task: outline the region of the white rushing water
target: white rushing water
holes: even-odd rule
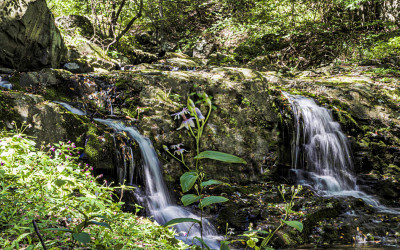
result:
[[[200,217],[183,208],[176,205],[170,195],[163,178],[161,170],[161,165],[158,159],[157,154],[151,142],[148,138],[144,137],[133,127],[126,127],[122,122],[109,119],[95,119],[95,120],[115,129],[117,132],[126,131],[134,140],[138,142],[140,148],[143,161],[143,167],[146,190],[144,194],[140,194],[140,199],[157,222],[163,224],[175,218],[192,218],[200,220]],[[200,227],[191,223],[181,223],[175,226],[176,231],[181,234],[178,238],[187,242],[188,244],[192,242],[193,237],[201,237]],[[221,240],[221,237],[217,235],[216,229],[205,219],[203,217],[203,239],[211,249],[219,249],[219,244],[218,240]],[[129,176],[130,182],[133,177]]]
[[[144,193],[136,192],[137,197],[148,210],[153,218],[160,224],[164,224],[172,219],[181,218],[191,218],[201,220],[200,217],[181,207],[176,205],[169,193],[163,178],[161,170],[161,165],[158,159],[157,154],[150,140],[139,133],[136,128],[125,126],[121,121],[110,119],[101,119],[95,118],[95,120],[108,126],[119,132],[124,131],[128,133],[131,138],[138,142],[140,148],[143,161],[144,178],[146,183],[146,189]],[[198,224],[188,223],[181,223],[174,226],[179,235],[177,238],[184,241],[189,244],[201,244],[193,237],[201,237],[201,229]],[[203,218],[203,241],[212,249],[219,249],[219,242],[224,238],[217,234],[216,230],[208,220]],[[117,175],[120,183],[124,183],[125,179],[132,186],[135,164],[132,158],[133,154],[131,147],[126,146],[125,148],[130,156],[129,163],[129,180],[127,174],[127,159],[124,158],[126,154],[122,154],[123,165],[123,169],[119,168]],[[77,109],[66,103],[54,101],[61,105],[71,112],[78,115],[87,115],[84,111]],[[114,142],[115,145],[115,137]]]
[[[356,183],[356,178],[353,173],[353,164],[350,146],[346,136],[342,131],[338,122],[333,121],[331,114],[326,108],[318,106],[313,99],[297,95],[291,95],[284,92],[290,103],[293,111],[295,126],[294,135],[292,145],[292,167],[297,179],[300,184],[310,186],[322,194],[328,196],[350,196],[363,199],[368,204],[376,208],[381,212],[396,214],[400,214],[400,211],[388,208],[382,205],[372,196],[360,191]]]
[[[79,109],[75,108],[68,104],[63,102],[58,101],[54,101],[54,103],[60,104],[62,106],[66,109],[74,114],[81,115],[85,115],[87,114],[86,111],[83,111]]]

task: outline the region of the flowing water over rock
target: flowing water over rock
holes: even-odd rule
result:
[[[110,119],[101,119],[95,118],[95,120],[108,126],[119,132],[126,131],[131,138],[138,142],[140,148],[143,161],[143,167],[146,190],[144,192],[140,190],[135,194],[142,205],[144,205],[151,215],[158,223],[163,224],[173,219],[180,218],[192,218],[201,221],[200,217],[181,207],[177,206],[170,195],[163,178],[161,170],[161,165],[158,159],[157,154],[151,142],[148,138],[144,137],[133,127],[127,127],[121,121]],[[201,237],[201,229],[199,225],[191,223],[180,223],[174,227],[179,234],[177,238],[182,240],[189,244],[194,243],[199,245],[201,243],[193,237]],[[223,239],[218,235],[216,230],[207,219],[203,219],[203,241],[212,249],[219,249],[219,241]],[[135,167],[134,161],[130,158],[129,165],[125,159],[123,161],[123,169],[119,169],[118,178],[121,184],[126,180],[131,186],[133,183],[133,178]],[[78,115],[86,115],[86,112],[75,108],[68,104],[56,101],[58,103],[71,112]],[[129,151],[128,153],[132,158],[132,148],[128,146],[124,149]]]
[[[318,106],[312,99],[301,96],[284,93],[291,105],[293,111],[295,126],[294,135],[292,145],[292,167],[298,182],[303,185],[310,186],[324,195],[331,196],[352,196],[356,198],[360,198],[370,205],[385,213],[400,214],[400,210],[390,209],[380,204],[375,198],[360,191],[356,183],[356,178],[353,172],[353,164],[350,146],[346,136],[342,131],[338,122],[333,121],[331,114],[326,108]]]
[[[95,120],[115,129],[118,132],[123,131],[127,132],[131,138],[138,142],[143,160],[143,167],[146,186],[146,191],[141,193],[137,193],[139,199],[146,207],[152,216],[158,223],[163,224],[175,218],[193,218],[201,221],[201,218],[188,211],[181,207],[175,205],[172,198],[169,193],[164,181],[161,171],[161,165],[158,159],[157,155],[151,142],[148,138],[143,137],[134,127],[126,127],[122,122],[109,119],[95,119]],[[201,235],[199,226],[191,223],[180,223],[175,228],[181,234],[178,238],[187,242],[187,243],[191,243],[193,237],[200,237]],[[203,219],[203,239],[210,248],[215,249],[219,248],[217,232],[213,226],[205,219]],[[189,231],[188,235],[185,234]]]
[[[58,101],[54,101],[54,103],[60,104],[62,106],[66,109],[74,114],[81,115],[87,115],[86,111],[83,111],[79,109],[75,108],[72,106],[66,103]]]

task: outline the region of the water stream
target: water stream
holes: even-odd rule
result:
[[[295,126],[292,147],[292,168],[298,182],[303,185],[312,187],[319,193],[323,195],[336,197],[341,196],[350,196],[361,199],[381,212],[395,214],[400,214],[399,210],[388,208],[380,204],[379,201],[372,196],[360,191],[356,183],[356,177],[353,173],[353,163],[351,149],[346,136],[342,131],[339,123],[332,120],[331,114],[326,108],[318,106],[312,99],[297,95],[292,95],[284,93],[291,105],[294,117]]]
[[[94,120],[114,129],[117,133],[124,131],[139,144],[140,149],[143,162],[143,168],[145,184],[145,191],[137,190],[135,194],[141,205],[145,206],[150,215],[160,224],[164,224],[169,221],[176,218],[193,218],[201,221],[201,218],[183,207],[177,206],[170,194],[165,184],[161,170],[161,165],[158,159],[157,154],[150,140],[140,134],[136,128],[125,126],[122,121],[111,119],[101,119],[95,118]],[[184,241],[189,244],[200,244],[200,242],[193,237],[201,237],[201,229],[199,225],[191,223],[180,223],[174,227],[179,234],[177,238]],[[126,146],[124,150],[128,150],[128,154],[122,154],[123,164],[123,169],[119,168],[118,178],[122,184],[125,180],[132,186],[135,167],[133,159],[129,159],[129,167],[125,155],[133,155],[131,147]],[[218,235],[216,230],[213,226],[207,219],[203,218],[203,241],[212,249],[219,249],[219,242],[223,238]],[[82,115],[86,115],[86,112],[75,108],[68,104],[61,102],[56,102],[75,114]],[[129,176],[127,174],[129,168]]]

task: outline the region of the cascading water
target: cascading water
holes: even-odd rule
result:
[[[110,119],[101,119],[95,118],[93,119],[114,129],[118,132],[124,131],[128,133],[131,138],[138,142],[143,160],[144,176],[146,184],[146,192],[136,192],[138,199],[148,210],[150,214],[158,223],[163,224],[173,219],[180,218],[192,218],[201,221],[200,217],[181,207],[176,206],[168,191],[161,172],[161,165],[158,159],[157,155],[151,142],[148,138],[144,137],[133,127],[126,127],[121,121]],[[194,243],[200,245],[200,242],[193,237],[203,237],[204,242],[212,249],[219,249],[219,242],[223,238],[218,235],[216,230],[208,220],[203,218],[202,222],[203,226],[202,233],[199,225],[191,223],[181,223],[176,225],[175,228],[179,235],[177,238],[186,242],[189,244]],[[127,179],[127,162],[125,158],[125,153],[122,157],[124,166],[123,171],[119,170],[118,176],[120,183]],[[61,105],[73,113],[79,115],[86,115],[86,112],[75,108],[68,104],[61,102],[54,102]],[[132,158],[130,159],[129,183],[132,184],[133,178],[133,173],[135,166]],[[130,156],[132,157],[132,147],[126,147],[125,150],[129,150]],[[115,137],[114,142],[115,145]]]
[[[146,190],[145,195],[139,198],[143,203],[157,222],[161,224],[164,224],[170,220],[177,218],[193,218],[199,220],[201,219],[199,217],[181,207],[175,205],[169,193],[162,176],[160,163],[151,141],[147,138],[143,137],[134,127],[127,127],[120,122],[110,119],[95,119],[95,120],[115,129],[118,132],[123,131],[127,132],[134,140],[138,142],[143,160],[143,166],[146,185]],[[180,223],[175,228],[179,233],[183,233],[178,238],[187,242],[191,242],[194,236],[201,237],[200,227],[191,223]],[[215,249],[219,248],[218,238],[220,240],[215,229],[207,220],[203,219],[203,239],[210,248]],[[185,234],[189,232],[187,236]]]
[[[55,101],[53,102],[59,104],[74,114],[80,115],[84,115],[88,114],[86,112],[79,109],[75,108],[68,104],[63,102],[57,101]]]
[[[318,192],[328,196],[351,196],[362,199],[368,204],[376,208],[381,212],[396,214],[400,214],[400,210],[390,209],[382,205],[373,197],[360,191],[356,183],[356,178],[353,174],[353,163],[351,155],[351,150],[346,135],[341,131],[340,124],[334,121],[329,111],[325,108],[318,106],[312,99],[297,95],[291,95],[284,92],[291,105],[294,117],[295,127],[292,145],[292,167],[297,179],[300,184],[311,186]]]

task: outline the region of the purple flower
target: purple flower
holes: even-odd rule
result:
[[[195,127],[195,125],[193,121],[193,119],[196,119],[193,117],[191,117],[187,119],[184,118],[184,120],[181,124],[181,126],[176,130],[179,130],[183,128],[184,126],[187,129],[189,129],[189,126],[194,127]]]
[[[72,142],[70,141],[66,142],[70,144]]]
[[[173,152],[175,153],[173,154],[177,153],[179,155],[184,154],[182,153],[186,151],[186,150],[182,148],[179,149]]]
[[[54,152],[56,150],[54,149],[56,148],[52,147],[49,149]]]
[[[202,114],[200,110],[200,108],[199,110],[196,106],[195,111],[197,116],[199,120],[204,120],[205,118]]]
[[[90,170],[93,171],[93,167],[91,167]]]
[[[63,154],[61,153],[60,151],[59,155]]]
[[[2,166],[4,166],[4,163],[2,161],[0,164]]]
[[[174,116],[175,118],[173,119],[180,119],[181,115],[185,120],[186,116],[185,118],[185,113],[189,113],[188,109],[186,107],[184,108],[179,112],[173,114],[170,116]]]
[[[103,177],[103,174],[100,174],[97,178],[99,179]]]

